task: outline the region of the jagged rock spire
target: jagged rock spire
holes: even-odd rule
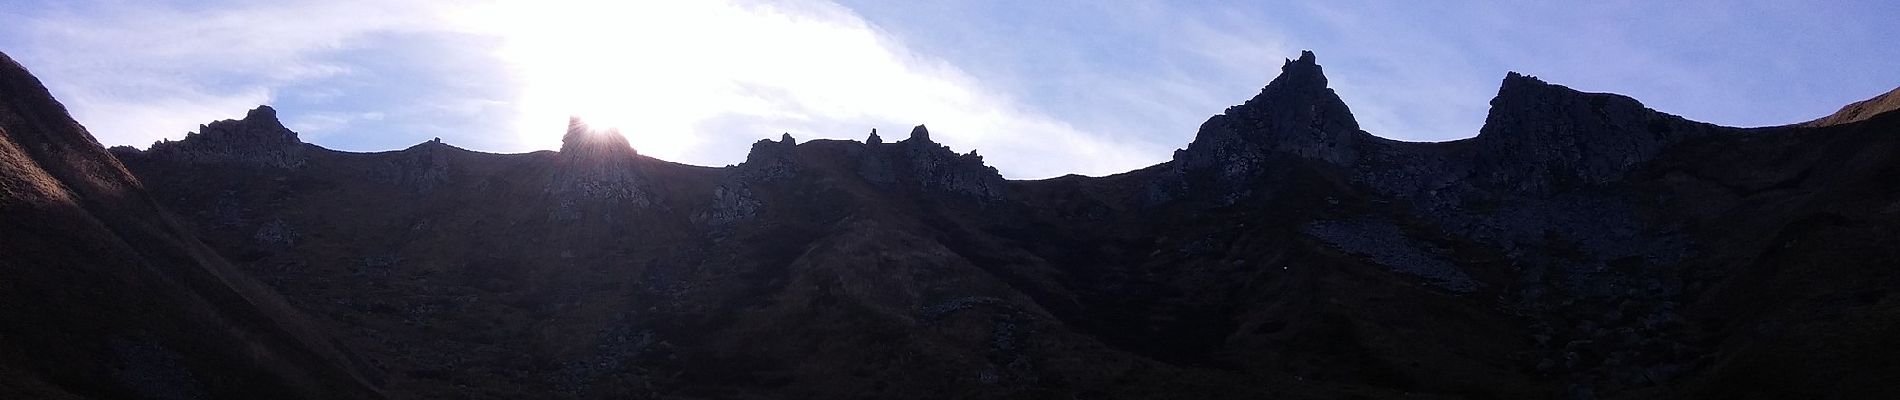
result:
[[[1355,144],[1361,134],[1359,126],[1348,107],[1328,85],[1328,80],[1312,51],[1303,51],[1299,59],[1286,60],[1279,75],[1262,89],[1261,93],[1239,106],[1233,107],[1226,112],[1228,127],[1241,132],[1240,138],[1263,146],[1309,158],[1319,159],[1341,164],[1350,163],[1356,154]]]
[[[559,153],[560,161],[547,190],[558,197],[565,207],[581,200],[603,200],[629,203],[638,206],[646,206],[653,201],[648,198],[645,180],[637,165],[638,155],[618,129],[595,129],[577,117],[572,116]],[[564,212],[557,212],[559,218],[568,218],[574,215]]]
[[[1005,182],[997,170],[985,164],[982,157],[973,150],[966,154],[958,154],[946,146],[933,142],[927,126],[915,125],[907,139],[898,142],[902,146],[869,146],[856,154],[858,175],[870,183],[881,185],[891,185],[907,181],[925,192],[948,193],[987,202],[1003,199]],[[865,143],[872,145],[884,143],[874,128]]]
[[[634,155],[638,152],[631,147],[630,143],[622,133],[616,127],[603,130],[593,128],[579,117],[570,117],[569,125],[566,133],[563,138],[560,152],[565,155],[582,155],[588,157],[594,157],[598,155],[615,154]]]
[[[1315,54],[1310,51],[1303,51],[1298,59],[1286,59],[1282,67],[1282,73],[1269,83],[1268,88],[1278,89],[1282,92],[1305,92],[1326,90],[1328,82],[1323,73],[1322,67],[1317,63]],[[1262,97],[1268,93],[1268,89],[1263,89]]]
[[[1176,153],[1175,160],[1182,172],[1213,171],[1223,185],[1239,185],[1256,178],[1264,171],[1264,161],[1276,153],[1346,165],[1356,161],[1358,154],[1357,144],[1364,135],[1349,109],[1333,90],[1327,87],[1327,80],[1313,53],[1305,50],[1299,58],[1285,60],[1280,74],[1251,99],[1211,118],[1203,124],[1194,141],[1185,149]]]
[[[914,143],[932,143],[928,129],[925,125],[920,124],[914,127],[910,133],[908,140]]]

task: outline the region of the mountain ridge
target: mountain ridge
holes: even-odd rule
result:
[[[1348,108],[1329,87],[1313,52],[1304,50],[1299,58],[1285,60],[1282,72],[1257,95],[1209,119],[1210,125],[1241,110],[1252,110],[1271,102],[1286,102],[1295,107],[1318,102],[1313,106],[1332,110],[1334,118],[1328,121],[1314,121],[1315,126],[1337,125],[1333,133],[1317,132],[1304,139],[1297,135],[1282,135],[1281,139],[1263,146],[1341,164],[1357,162],[1356,149],[1359,141],[1375,141],[1398,146],[1422,146],[1447,143],[1510,141],[1502,138],[1517,132],[1500,132],[1494,127],[1500,118],[1512,118],[1512,113],[1529,112],[1521,109],[1500,110],[1500,106],[1510,107],[1529,102],[1559,99],[1588,99],[1593,103],[1606,102],[1623,109],[1623,113],[1654,113],[1656,117],[1666,120],[1658,123],[1689,125],[1692,131],[1737,131],[1771,129],[1776,127],[1747,128],[1723,126],[1687,120],[1679,116],[1651,109],[1628,97],[1609,93],[1584,92],[1513,71],[1507,73],[1487,113],[1487,123],[1473,136],[1445,141],[1415,142],[1390,139],[1359,129]],[[200,127],[199,131],[213,130],[213,134],[193,133],[178,141],[164,140],[155,143],[167,151],[184,141],[206,142],[211,140],[193,138],[200,136],[215,138],[218,142],[198,146],[231,147],[226,152],[257,151],[280,151],[288,154],[251,154],[257,164],[294,168],[296,161],[295,146],[281,146],[284,150],[268,150],[274,141],[317,146],[300,140],[277,120],[275,108],[261,104],[242,119],[217,121]],[[1820,126],[1852,120],[1862,120],[1900,107],[1888,107],[1894,93],[1885,94],[1845,106],[1840,112],[1793,126]],[[605,145],[611,148],[625,147],[637,156],[639,151],[629,146],[613,146],[626,142],[625,136],[616,131],[601,137],[618,138]],[[1546,142],[1557,139],[1582,145],[1591,143],[1575,140],[1603,140],[1584,136],[1580,138],[1532,138],[1533,142]],[[1633,152],[1638,156],[1655,152],[1655,144],[1629,143],[1640,148]],[[225,134],[224,131],[240,131],[246,129],[260,129],[266,132],[279,132],[283,136],[254,133]],[[114,150],[129,154],[154,151],[128,146],[114,146]],[[1279,100],[1285,96],[1310,96],[1303,94],[1282,95],[1282,91],[1293,93],[1313,92],[1316,97]],[[577,127],[585,128],[586,123],[577,117],[570,120],[570,134]],[[1686,139],[1677,132],[1670,131],[1669,143]],[[1191,141],[1186,147],[1176,151],[1177,163],[1182,152],[1197,146]],[[1209,134],[1207,124],[1203,124],[1196,141]],[[574,135],[564,135],[563,148],[567,150]],[[1516,149],[1496,149],[1497,153],[1509,153]],[[437,138],[419,144],[439,143],[442,139]],[[487,154],[528,154],[524,153],[495,153],[474,151]],[[1597,166],[1596,169],[1618,169],[1610,166]],[[1539,115],[1517,117],[1534,120]],[[923,141],[930,141],[926,130]],[[250,122],[253,117],[259,117],[261,121]],[[1188,162],[1210,162],[1198,159]],[[220,152],[207,149],[195,151]]]
[[[1214,117],[1168,162],[1111,176],[1008,181],[976,155],[935,143],[922,125],[903,140],[796,140],[788,134],[755,142],[744,163],[722,168],[689,166],[640,155],[609,134],[592,150],[497,154],[463,151],[433,141],[395,152],[346,153],[305,144],[301,166],[257,168],[247,157],[210,158],[119,149],[113,153],[211,246],[272,287],[363,357],[385,391],[398,398],[787,398],[791,397],[1016,398],[1891,398],[1900,314],[1890,239],[1900,236],[1900,161],[1900,113],[1827,127],[1728,128],[1687,121],[1619,95],[1586,93],[1508,72],[1478,137],[1439,143],[1394,142],[1360,130],[1310,53],[1301,53],[1257,96]]]
[[[0,292],[0,317],[6,320],[0,340],[0,397],[41,398],[237,398],[261,396],[292,398],[380,398],[351,355],[278,296],[215,254],[161,207],[136,178],[65,111],[40,82],[5,54],[0,53],[0,161],[0,251],[0,267],[9,277]]]

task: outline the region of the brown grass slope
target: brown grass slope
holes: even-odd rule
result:
[[[1873,118],[1879,115],[1900,109],[1900,87],[1869,99],[1847,105],[1835,113],[1819,119],[1801,124],[1807,127],[1823,127],[1863,121]]]
[[[0,322],[0,398],[229,398],[378,398],[382,397],[347,366],[346,355],[331,339],[314,331],[302,314],[198,242],[192,233],[163,212],[135,179],[53,100],[39,81],[11,59],[0,54]]]

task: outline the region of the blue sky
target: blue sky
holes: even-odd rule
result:
[[[750,142],[788,132],[800,138],[860,139],[873,127],[894,139],[917,123],[930,124],[935,139],[961,151],[974,148],[1013,179],[1120,172],[1164,161],[1206,118],[1248,98],[1276,74],[1282,59],[1312,49],[1366,130],[1395,140],[1438,141],[1473,136],[1505,71],[1519,71],[1582,90],[1628,94],[1659,110],[1724,125],[1759,126],[1803,121],[1900,86],[1900,1],[1779,2],[1357,2],[963,1],[942,2],[846,1],[733,2],[289,0],[274,2],[136,1],[11,1],[0,9],[0,48],[33,70],[103,143],[140,145],[193,132],[201,122],[237,117],[258,104],[271,104],[307,142],[349,151],[394,150],[437,137],[476,151],[519,152],[556,148],[569,114],[620,127],[642,153],[690,164],[722,165],[740,162]]]

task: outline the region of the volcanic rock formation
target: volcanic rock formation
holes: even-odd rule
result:
[[[190,133],[181,141],[161,141],[152,145],[148,151],[156,156],[209,164],[228,163],[252,167],[293,168],[301,167],[305,162],[304,145],[298,138],[297,134],[282,125],[277,116],[276,110],[269,106],[260,106],[247,113],[245,118],[238,120],[223,120],[201,125],[197,133]]]
[[[562,141],[558,163],[548,190],[562,202],[597,201],[619,202],[638,207],[648,206],[652,201],[646,193],[645,180],[636,164],[639,156],[618,129],[593,129],[578,118],[572,118]]]
[[[1900,119],[1876,98],[1810,124],[1748,129],[1708,125],[1653,110],[1625,96],[1578,91],[1515,73],[1506,74],[1482,130],[1472,138],[1440,143],[1393,142],[1362,130],[1307,51],[1253,98],[1212,118],[1166,163],[1111,176],[1007,181],[980,156],[937,144],[923,125],[902,140],[759,140],[742,164],[716,169],[639,156],[619,134],[572,123],[560,151],[492,155],[430,142],[395,153],[336,152],[226,122],[163,148],[113,150],[148,191],[244,272],[268,284],[370,367],[354,369],[397,398],[1893,398],[1900,344],[1900,276],[1891,267],[1900,257]],[[260,149],[302,149],[300,163],[286,163]],[[73,277],[44,275],[21,281],[51,287]],[[2,225],[27,238],[38,225]],[[64,254],[21,266],[62,265]]]

